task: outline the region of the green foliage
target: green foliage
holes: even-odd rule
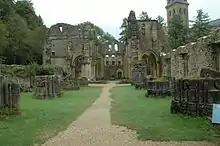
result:
[[[142,20],[151,20],[152,18],[148,16],[148,13],[144,11],[143,10],[139,16],[139,19]]]
[[[1,146],[26,146],[39,145],[43,143],[51,137],[55,136],[59,132],[65,130],[71,122],[75,120],[81,114],[95,101],[100,93],[101,89],[100,87],[85,87],[81,88],[80,92],[76,92],[72,91],[64,92],[64,94],[61,98],[57,98],[53,100],[36,100],[32,98],[32,93],[28,94],[27,93],[21,94],[20,102],[21,110],[22,115],[11,117],[11,115],[8,119],[0,120],[0,136]]]
[[[100,53],[102,52],[101,47],[103,45],[107,42],[110,42],[116,40],[112,35],[107,32],[103,32],[105,31],[101,28],[90,22],[82,22],[84,23],[80,23],[79,26],[89,31],[90,35],[90,36],[94,41],[95,39],[95,44],[100,47],[99,48],[98,52]],[[97,52],[96,50],[95,52]]]
[[[195,19],[196,20],[191,21],[192,23],[192,27],[190,29],[190,38],[191,40],[195,40],[201,37],[208,35],[210,31],[209,23],[210,19],[208,13],[202,12],[204,11],[200,9],[198,10],[197,11],[197,15]]]
[[[0,55],[6,57],[6,64],[28,64],[32,62],[36,62],[40,64],[42,63],[42,56],[43,48],[45,33],[47,29],[43,24],[42,18],[36,14],[31,1],[27,0],[17,1],[15,2],[11,0],[0,0],[0,5],[1,9],[0,18],[2,20],[0,23]]]
[[[158,23],[162,25],[163,26],[165,26],[165,21],[163,17],[159,15],[158,17],[157,15],[156,21],[157,19]]]
[[[144,92],[140,90],[136,90],[131,87],[117,87],[112,90],[112,95],[113,99],[111,113],[111,117],[112,123],[118,125],[125,126],[133,130],[136,130],[139,139],[143,140],[164,141],[201,141],[205,140],[210,141],[215,141],[219,139],[219,133],[205,117],[190,117],[178,115],[174,115],[170,113],[170,104],[171,102],[169,98],[166,99],[162,98],[144,98]]]
[[[2,73],[8,75],[6,74],[14,75],[20,77],[25,77],[39,75],[48,75],[61,74],[63,73],[63,69],[59,67],[49,66],[43,66],[36,63],[31,64],[26,66],[22,65],[2,65],[1,68]]]
[[[177,15],[173,17],[168,23],[169,23],[168,28],[168,36],[169,44],[171,48],[172,49],[176,49],[176,48],[185,44],[186,44],[187,40],[187,29],[184,25],[182,20],[181,20],[180,16]]]
[[[120,42],[125,44],[127,42],[128,36],[128,22],[126,21],[128,21],[126,17],[125,19],[124,17],[123,22],[120,28],[122,30],[120,34],[121,37],[119,39]]]

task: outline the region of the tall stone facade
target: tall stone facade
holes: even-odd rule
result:
[[[180,16],[181,20],[182,20],[185,27],[188,27],[189,23],[189,17],[188,10],[189,2],[188,4],[187,0],[167,0],[167,4],[166,8],[167,12],[167,21],[169,26],[169,21],[176,15]]]
[[[112,78],[115,79],[119,78],[123,78],[123,70],[122,49],[122,45],[116,40],[110,41],[105,44],[101,46],[96,44],[95,35],[91,28],[87,26],[72,25],[63,23],[59,23],[50,27],[46,39],[45,47],[44,51],[43,60],[44,65],[53,65],[61,67],[68,73],[71,74],[71,78],[81,78],[85,77],[92,80],[95,79],[104,79],[102,78],[108,79]]]
[[[107,79],[120,79],[124,78],[123,61],[123,45],[116,40],[113,41],[105,44],[104,55],[104,78]]]
[[[204,76],[211,76],[210,73],[213,72],[220,72],[220,29],[217,29],[210,33],[210,35],[199,38],[196,42],[192,42],[183,46],[178,47],[178,48],[173,50],[171,54],[171,76],[172,76],[178,79],[179,78],[200,78],[203,70],[207,70],[207,74]]]
[[[77,25],[75,26],[67,24],[62,23],[58,23],[58,24],[52,26],[49,30],[47,35],[46,40],[45,48],[43,57],[44,63],[46,66],[48,64],[62,67],[65,71],[70,72],[71,72],[73,77],[77,76],[80,77],[85,77],[89,79],[95,78],[94,73],[95,75],[94,70],[92,67],[94,67],[94,63],[92,59],[92,51],[96,50],[97,48],[92,37],[92,32],[89,31],[89,28],[85,27],[81,27]]]
[[[124,67],[125,77],[132,79],[132,71],[135,67],[136,64],[141,64],[147,68],[147,70],[146,68],[147,75],[151,75],[154,77],[160,77],[164,75],[163,70],[163,66],[165,66],[164,61],[165,58],[162,56],[169,50],[168,48],[167,37],[162,26],[155,20],[137,20],[134,11],[130,11],[130,13],[128,19],[128,39],[125,46],[124,55]]]

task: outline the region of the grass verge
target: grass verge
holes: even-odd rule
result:
[[[35,144],[40,144],[44,142],[51,137],[56,135],[60,131],[64,130],[67,126],[81,114],[83,113],[85,109],[91,105],[99,96],[101,89],[100,87],[84,87],[79,91],[68,91],[64,93],[63,97],[51,100],[37,100],[32,98],[32,94],[28,93],[21,94],[21,110],[22,114],[17,116],[10,117],[6,119],[0,121],[0,145],[5,146],[29,146]]]
[[[215,130],[210,122],[206,119],[202,117],[195,118],[178,115],[174,115],[170,114],[170,99],[155,99],[145,98],[143,90],[136,90],[131,87],[117,87],[112,89],[112,96],[113,100],[112,104],[111,115],[112,123],[117,125],[124,126],[128,127],[129,129],[136,130],[138,135],[138,139],[142,140],[165,141],[203,141],[201,140],[214,141],[219,139],[219,134],[217,137],[217,130]]]

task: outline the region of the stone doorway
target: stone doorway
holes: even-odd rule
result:
[[[147,75],[152,75],[154,77],[158,77],[159,75],[160,69],[159,64],[156,57],[153,53],[151,53],[148,55],[144,54],[142,57],[142,59],[143,63],[147,66],[146,69],[147,67],[146,72],[147,70]]]
[[[80,55],[78,56],[74,59],[75,65],[75,78],[79,78],[81,75],[81,69],[83,61],[83,57],[84,56]]]
[[[117,76],[118,79],[122,79],[122,72],[120,71],[118,71]]]

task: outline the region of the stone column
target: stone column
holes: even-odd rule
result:
[[[87,64],[86,66],[86,70],[87,76],[85,76],[89,79],[91,79],[91,64]]]
[[[104,60],[102,56],[101,58],[101,75],[100,73],[101,77],[104,77]]]
[[[159,61],[157,61],[156,66],[156,77],[160,77],[160,65]]]
[[[85,77],[86,76],[85,65],[84,63],[81,67],[81,77]]]

